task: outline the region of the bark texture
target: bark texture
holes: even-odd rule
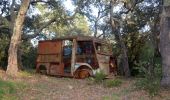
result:
[[[161,21],[161,26],[160,41],[160,49],[162,60],[162,66],[163,76],[161,81],[161,85],[167,87],[167,86],[170,87],[170,2],[168,6],[164,6],[163,9]],[[168,4],[164,2],[166,5]]]
[[[74,38],[73,41],[72,51],[71,64],[71,73],[73,76],[73,73],[75,65],[76,57],[77,46],[77,42]]]
[[[30,0],[23,0],[23,1],[20,8],[16,19],[14,24],[12,38],[11,36],[10,46],[8,52],[8,61],[7,72],[6,70],[7,74],[12,75],[17,75],[18,69],[18,58],[17,54],[19,46],[21,40],[21,36],[22,32],[23,24],[25,17],[27,11],[30,3]]]
[[[115,0],[111,0],[110,4],[111,8],[110,14],[111,18],[110,18],[112,29],[113,30],[115,30],[116,28],[117,32],[118,32],[116,37],[118,42],[119,42],[120,48],[121,46],[121,52],[122,50],[121,54],[122,52],[122,66],[125,77],[127,77],[131,76],[131,73],[130,72],[128,60],[127,49],[122,37],[121,32],[120,34],[119,28],[117,30],[116,27],[120,27],[124,26],[123,25],[122,21],[118,19],[112,17],[113,13],[113,6],[115,2]],[[115,24],[117,21],[117,25]]]

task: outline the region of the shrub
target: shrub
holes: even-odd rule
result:
[[[123,82],[119,79],[116,79],[112,80],[107,80],[104,82],[104,86],[107,87],[116,87],[121,85],[122,83]]]
[[[8,52],[8,48],[10,39],[9,39],[7,35],[3,34],[1,34],[0,37],[0,45],[1,43],[0,48],[0,66],[4,69],[6,69],[7,63],[8,59],[7,61],[8,55],[7,56]]]
[[[146,65],[150,65],[147,63],[143,63],[142,65],[146,66],[144,68],[143,66],[139,69],[142,74],[143,72],[142,78],[140,78],[136,81],[135,85],[137,89],[143,89],[147,91],[148,91],[149,95],[151,96],[155,96],[157,93],[158,95],[158,93],[160,89],[160,83],[162,72],[161,74],[162,70],[161,72],[161,66],[159,64],[155,64],[154,67],[152,75],[151,72],[148,71]]]
[[[158,94],[160,88],[160,84],[159,80],[151,80],[144,78],[140,78],[142,79],[138,79],[135,84],[136,88],[141,89],[142,89],[146,90],[149,94],[151,96],[156,96],[154,95]]]
[[[102,83],[106,76],[101,70],[99,73],[98,71],[95,75],[94,80],[96,83]]]

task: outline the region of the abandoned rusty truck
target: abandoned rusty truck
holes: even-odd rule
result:
[[[51,40],[39,41],[38,50],[38,54],[36,62],[36,71],[39,72],[43,73],[44,72],[49,75],[65,76],[70,77],[81,78],[85,78],[90,76],[94,76],[96,72],[101,71],[107,75],[115,74],[116,62],[112,54],[112,49],[110,45],[105,41],[101,39],[96,38],[87,36],[72,36],[74,37],[70,37],[58,38],[54,40]]]

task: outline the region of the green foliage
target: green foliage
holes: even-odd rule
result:
[[[170,6],[170,1],[168,0],[164,0],[164,6]]]
[[[24,42],[21,47],[22,57],[22,59],[23,67],[27,69],[34,68],[35,68],[36,59],[37,53],[37,48],[35,48],[32,46],[33,45],[28,42]]]
[[[78,34],[85,35],[90,35],[88,23],[85,17],[81,14],[79,14],[77,13],[73,18],[69,19],[67,18],[70,18],[73,12],[68,12],[62,4],[63,1],[57,1],[53,0],[49,2],[47,3],[49,4],[38,4],[37,3],[36,8],[38,8],[41,13],[37,21],[39,23],[34,23],[35,25],[33,26],[39,27],[43,24],[47,22],[47,20],[50,20],[55,18],[55,22],[51,24],[43,30],[46,31],[48,31],[50,33],[55,33],[55,36],[58,37],[64,36],[67,35],[80,35]],[[81,9],[82,5],[79,9]],[[81,3],[83,3],[82,1]]]
[[[9,43],[9,39],[5,34],[2,34],[1,38],[0,36],[0,45],[1,43],[0,48],[0,67],[6,68],[5,67],[7,64],[7,54]]]
[[[117,87],[121,85],[122,84],[122,80],[118,79],[114,79],[112,80],[106,80],[104,83],[105,88],[106,87],[110,87],[108,88],[113,87]]]
[[[120,94],[116,93],[113,93],[112,96],[112,100],[120,100],[121,97]]]
[[[155,64],[154,66],[153,73],[152,73],[145,67],[143,66],[148,66],[149,63],[147,62],[142,62],[141,64],[142,68],[141,66],[139,70],[142,75],[140,75],[144,77],[143,78],[139,78],[136,82],[135,85],[137,89],[143,89],[147,91],[149,91],[147,92],[151,95],[149,96],[156,96],[154,95],[158,94],[160,87],[160,82],[162,74],[161,67],[159,64]]]
[[[150,40],[140,40],[141,42],[144,41],[146,42],[139,44],[135,44],[138,46],[135,46],[136,50],[133,49],[135,48],[128,48],[129,50],[128,49],[129,53],[128,51],[129,55],[129,62],[131,70],[131,74],[135,76],[139,74],[141,74],[141,72],[139,72],[140,67],[145,67],[143,66],[147,64],[145,63],[152,64],[150,63],[152,58],[153,60],[154,58],[154,63],[157,64],[161,64],[161,59],[160,55],[154,53],[159,51],[154,50],[153,44],[152,44]]]
[[[138,89],[142,89],[146,90],[149,94],[150,96],[154,96],[158,94],[160,87],[160,80],[155,79],[153,80],[154,79],[150,80],[146,78],[142,78],[138,80],[137,79],[136,86]]]
[[[140,55],[140,54],[144,54],[141,52],[145,44],[146,43],[142,41],[147,41],[142,37],[146,37],[145,36],[141,37],[139,33],[135,32],[137,33],[129,33],[128,36],[127,34],[125,38],[127,43],[126,43],[128,51],[128,55],[129,65],[131,72],[131,73],[134,77],[137,73],[137,71],[135,69],[136,65],[134,64],[139,61]]]
[[[106,76],[101,70],[100,72],[98,72],[96,73],[94,78],[94,82],[98,83],[102,83]]]
[[[11,82],[5,81],[4,81],[0,79],[0,98],[2,98],[4,94],[11,94],[16,92],[15,88],[15,84]]]
[[[68,36],[78,35],[82,35],[89,36],[90,34],[90,33],[89,29],[90,31],[87,21],[83,15],[78,14],[77,13],[75,17],[71,22],[70,20],[69,24],[60,25],[56,25],[56,24],[50,26],[49,29],[51,31],[55,32],[56,34],[56,36],[65,36],[70,35]]]
[[[135,62],[135,67],[134,65],[133,69],[138,72],[138,76],[140,77],[135,84],[135,86],[139,89],[143,89],[147,91],[150,95],[151,96],[156,96],[154,95],[158,94],[160,87],[160,82],[162,74],[162,70],[160,64],[161,66],[161,61],[159,55],[156,54],[157,51],[155,50],[154,49],[153,45],[151,40],[147,40],[144,45],[141,49],[140,56],[139,54],[138,62]]]
[[[18,92],[16,91],[23,91],[26,87],[26,85],[22,83],[18,82],[7,81],[5,80],[0,79],[0,100],[13,100],[17,99],[16,93]]]
[[[145,41],[145,44],[142,49],[141,52],[139,60],[140,58],[140,61],[149,61],[151,57],[152,58],[154,55],[154,49],[151,43],[151,41],[147,41],[146,43]]]
[[[77,14],[75,19],[74,20],[74,25],[72,30],[71,28],[71,34],[76,35],[80,34],[83,35],[90,35],[90,31],[88,30],[90,30],[86,19],[84,18],[86,17],[79,14]]]
[[[16,91],[17,87],[17,84],[13,82],[8,81],[4,81],[0,79],[0,96],[1,100],[5,100],[10,99],[8,100],[13,99],[17,98],[11,95],[14,94],[15,94],[17,90]],[[8,96],[7,97],[7,95],[8,95]]]
[[[111,99],[107,96],[104,96],[102,100],[109,100]]]

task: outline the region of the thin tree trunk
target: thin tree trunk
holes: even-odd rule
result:
[[[8,52],[8,61],[7,72],[6,70],[7,74],[13,75],[17,75],[18,69],[18,54],[17,56],[18,49],[20,42],[21,36],[23,25],[24,20],[25,18],[26,12],[27,12],[30,1],[31,0],[23,0],[23,2],[22,3],[16,19],[14,24],[13,33],[11,38],[10,45]]]
[[[118,33],[117,38],[120,46],[121,46],[122,51],[122,55],[123,63],[122,61],[123,69],[124,73],[126,77],[127,77],[131,76],[129,66],[127,53],[127,49],[122,37],[121,33],[120,32],[118,28],[117,31],[118,29],[117,33],[118,31],[117,35]],[[118,27],[118,26],[122,27],[123,23],[122,25],[122,21],[117,20],[117,21],[119,25],[117,26],[115,24],[115,20],[114,22],[115,18],[114,20],[112,16],[113,14],[113,5],[115,1],[116,0],[111,0],[110,4],[111,8],[110,15],[111,16],[110,20],[111,22],[112,30],[114,30],[114,28]]]
[[[10,23],[9,27],[10,31],[10,36],[12,36],[12,32],[14,27],[14,24],[16,16],[14,9],[15,4],[15,0],[12,0],[12,3],[10,9],[10,14],[11,12],[10,17]]]
[[[162,60],[162,66],[163,76],[161,81],[161,85],[167,87],[167,86],[170,87],[170,2],[166,0],[164,0],[164,4],[161,21],[161,26],[160,41],[160,49]],[[166,7],[165,5],[166,3]]]
[[[94,26],[95,28],[94,37],[97,37],[98,30],[97,27],[97,21],[95,21],[95,25]]]
[[[123,58],[122,57],[123,61],[123,66],[124,72],[126,77],[130,77],[131,76],[129,66],[127,53],[127,49],[124,42],[122,38],[122,36],[119,32],[118,36],[119,36],[120,45],[122,49],[123,54],[122,52]]]

